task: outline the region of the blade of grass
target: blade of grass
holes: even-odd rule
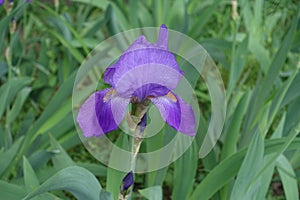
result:
[[[44,111],[39,118],[27,132],[25,135],[25,138],[23,143],[14,160],[15,161],[10,164],[10,166],[12,166],[21,159],[21,158],[28,149],[29,148],[32,141],[40,134],[38,131],[40,128],[50,116],[52,116],[71,94],[73,85],[75,79],[76,71],[61,85],[61,86],[54,96],[48,104]]]
[[[101,10],[105,10],[110,2],[106,0],[100,0],[102,1],[96,0],[74,0],[72,1],[82,3],[94,6],[103,9]]]
[[[17,139],[11,147],[11,148],[6,151],[2,152],[0,152],[0,177],[4,175],[5,175],[7,170],[10,170],[10,165],[13,160],[18,152],[23,141],[24,137],[19,137],[21,138]]]
[[[22,200],[28,200],[40,194],[47,193],[45,192],[56,190],[66,190],[70,192],[78,199],[99,200],[99,196],[101,191],[101,187],[95,176],[87,170],[83,168],[74,166],[63,169],[51,177],[47,180],[41,185],[32,192],[31,192]]]
[[[5,110],[11,103],[20,90],[27,86],[31,81],[31,79],[27,77],[22,77],[24,78],[19,78],[15,79],[10,82],[7,82],[0,87],[0,97],[1,101],[0,108],[0,118],[2,118],[2,116]]]
[[[27,193],[32,191],[40,185],[39,182],[39,181],[31,165],[25,156],[23,158],[23,168],[24,180]]]
[[[244,149],[229,157],[222,161],[212,170],[210,172],[195,189],[189,199],[194,200],[199,200],[197,199],[205,200],[209,199],[221,188],[236,175],[242,163],[244,157],[246,153],[247,149]],[[288,138],[280,138],[282,139],[265,140],[265,156],[281,150],[283,146],[285,146],[286,142],[289,141]],[[298,138],[293,140],[288,146],[286,150],[298,149],[300,145],[300,138]]]
[[[50,137],[52,152],[54,152],[55,153],[53,157],[52,156],[52,161],[56,170],[60,170],[70,166],[74,166],[75,164],[73,161],[61,146],[50,133],[49,137]]]
[[[198,157],[197,144],[194,142],[189,148],[174,164],[174,182],[172,194],[172,199],[177,200],[187,199],[193,188],[194,182],[195,181],[194,177],[195,177],[198,165]]]
[[[112,168],[108,168],[107,173],[107,185],[106,189],[107,191],[112,193],[113,199],[117,199],[116,200],[120,197],[119,196],[120,189],[122,182],[123,179],[127,173],[126,172],[122,172]],[[115,145],[119,146],[123,149],[129,151],[130,148],[129,147],[128,139],[126,134],[121,134],[117,140],[115,144]],[[119,160],[118,158],[117,151],[113,151],[115,150],[113,148],[110,160]]]
[[[51,34],[60,41],[62,45],[66,47],[71,53],[76,60],[80,63],[84,60],[84,58],[82,54],[75,48],[71,45],[71,43],[66,40],[58,33],[52,30],[48,29],[48,32]]]
[[[269,68],[265,78],[261,85],[258,85],[257,88],[259,88],[258,91],[253,100],[253,106],[248,108],[248,113],[249,117],[247,120],[247,126],[243,128],[245,129],[243,130],[251,130],[255,124],[252,124],[255,122],[255,118],[257,118],[257,112],[258,114],[261,107],[262,107],[265,101],[273,87],[272,87],[274,83],[274,77],[278,77],[280,70],[283,65],[285,61],[290,48],[291,44],[293,40],[293,36],[296,30],[297,26],[298,18],[300,14],[299,9],[300,11],[300,4],[299,4],[297,16],[293,19],[292,23],[285,36],[284,37],[282,44],[280,48],[275,55]],[[242,136],[241,141],[241,145],[244,146],[248,143],[249,139],[251,136],[249,131],[244,131],[247,133]]]
[[[13,105],[10,111],[9,112],[7,117],[8,123],[12,123],[16,118],[19,114],[22,108],[24,103],[32,89],[29,87],[25,87],[19,92]]]
[[[86,55],[90,54],[89,53],[89,51],[85,44],[84,40],[82,38],[78,33],[70,24],[66,22],[66,20],[62,18],[59,14],[46,5],[37,1],[38,2],[34,2],[37,4],[41,7],[45,9],[50,14],[56,17],[71,31],[74,36],[82,46],[83,49]],[[105,2],[101,2],[102,5]]]
[[[243,119],[243,117],[247,109],[250,95],[250,92],[246,92],[241,99],[238,104],[232,116],[232,118],[230,122],[229,121],[229,126],[226,132],[226,136],[224,141],[224,145],[221,154],[221,158],[222,160],[228,157],[233,154],[237,151],[237,146],[241,126]]]
[[[144,197],[149,200],[161,200],[163,199],[162,194],[162,190],[161,186],[155,186],[147,188],[140,190],[139,189],[139,193]]]
[[[280,155],[276,161],[276,166],[283,184],[284,191],[286,199],[287,200],[293,200],[298,198],[299,196],[298,189],[298,185],[295,173],[290,163],[286,157],[282,155]]]
[[[256,174],[263,165],[264,146],[262,134],[261,132],[257,131],[253,137],[254,137],[249,146],[247,152],[240,168],[238,172],[236,180],[231,193],[230,199],[234,200],[235,199],[239,199],[250,200],[255,199],[254,197],[258,188],[261,184],[261,180],[257,181],[256,184],[249,188],[248,185],[251,180]]]
[[[298,134],[299,134],[300,130],[300,123],[299,121],[296,125],[290,132],[286,139],[285,143],[281,146],[280,147],[272,157],[263,167],[255,177],[254,177],[249,185],[250,188],[260,177],[262,173],[263,174],[268,168],[268,166],[272,165],[277,159],[290,145],[295,139]]]
[[[12,184],[9,183],[2,180],[0,180],[0,191],[1,197],[2,199],[13,200],[22,199],[26,194],[26,192],[23,187]]]

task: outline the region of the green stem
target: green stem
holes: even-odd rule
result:
[[[147,100],[140,103],[137,103],[133,102],[132,105],[132,109],[131,114],[127,120],[128,123],[130,127],[134,127],[134,129],[132,129],[133,133],[133,136],[131,142],[132,150],[131,166],[130,171],[134,174],[135,171],[137,158],[140,147],[143,140],[143,137],[145,133],[144,130],[145,126],[144,128],[143,120],[146,120],[146,114],[149,103]],[[119,195],[119,200],[126,200],[131,198],[133,187],[132,185],[129,190],[130,191],[122,191]]]

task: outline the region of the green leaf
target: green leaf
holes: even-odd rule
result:
[[[99,163],[96,164],[92,163],[88,163],[84,162],[86,163],[75,163],[79,166],[85,168],[90,171],[96,176],[106,177],[107,173],[107,167],[103,165],[102,165]]]
[[[176,200],[176,199],[180,200],[184,199],[188,199],[187,198],[191,192],[194,184],[195,179],[194,178],[196,174],[198,163],[198,155],[197,146],[195,142],[188,148],[188,149],[174,164],[174,182],[172,194],[172,199]]]
[[[155,19],[155,24],[156,26],[160,26],[163,22],[164,23],[164,16],[165,12],[164,14],[163,9],[164,6],[163,5],[164,1],[152,1],[152,4],[153,16]]]
[[[74,0],[72,1],[86,4],[94,6],[102,9],[105,10],[109,3],[109,1],[105,0],[100,0],[102,1],[96,0]]]
[[[118,199],[123,178],[124,178],[127,173],[126,172],[122,172],[112,168],[108,168],[107,173],[107,185],[106,190],[109,192],[111,192],[114,199]],[[121,133],[115,144],[117,146],[125,150],[129,150],[129,146],[127,136],[126,134]],[[119,156],[115,150],[113,149],[111,154],[110,161],[114,161],[118,160]],[[119,163],[122,164],[122,162]]]
[[[59,170],[70,166],[74,166],[76,164],[73,161],[65,151],[55,139],[52,135],[49,135],[51,143],[52,150],[55,154],[52,158],[53,163],[56,169]]]
[[[298,16],[295,16],[294,20],[293,20],[291,25],[284,38],[283,39],[282,44],[280,48],[274,57],[270,66],[264,82],[261,89],[260,94],[262,94],[261,100],[262,99],[263,99],[267,96],[269,91],[272,89],[272,85],[274,84],[274,78],[275,76],[276,78],[279,73],[280,69],[283,65],[286,59],[290,46],[292,43],[293,36],[296,30],[299,14],[300,13],[298,10]]]
[[[229,79],[227,96],[230,96],[231,93],[236,86],[239,79],[242,73],[245,66],[246,61],[245,57],[247,54],[248,53],[247,48],[248,42],[248,38],[245,38],[242,43],[238,46],[235,52],[236,52],[236,54],[232,56],[232,63],[230,69],[230,79]]]
[[[63,169],[51,177],[47,180],[41,185],[33,191],[26,196],[23,200],[28,200],[38,195],[49,191],[58,190],[65,190],[70,192],[79,200],[87,200],[85,199],[94,200],[99,200],[99,196],[101,191],[101,187],[95,176],[87,170],[83,168],[74,166]]]
[[[214,194],[234,177],[237,173],[241,165],[247,149],[244,149],[229,157],[222,161],[212,170],[210,172],[195,189],[190,198],[192,200],[196,200],[200,199],[203,200],[210,199]],[[280,151],[285,144],[290,139],[286,138],[282,138],[278,139],[269,140],[265,141],[265,155],[271,154],[275,152]],[[300,145],[300,138],[295,138],[288,146],[286,150],[298,149]]]
[[[290,88],[291,84],[296,76],[298,71],[297,69],[282,86],[279,90],[277,94],[273,99],[271,108],[270,109],[268,118],[270,126],[277,113],[279,111],[280,107],[282,104],[283,100],[285,97],[289,88]]]
[[[164,127],[159,133],[150,138],[148,138],[144,141],[146,144],[147,152],[151,152],[156,150],[157,149],[161,148],[164,144],[164,137],[166,137],[165,131],[166,127]],[[147,184],[145,185],[149,186],[158,185],[162,184],[164,178],[168,167],[167,167],[160,169],[146,174]],[[158,167],[160,165],[159,160],[157,163]]]
[[[185,1],[181,0],[177,0],[173,1],[166,1],[172,5],[165,5],[164,8],[164,13],[168,13],[167,15],[165,14],[163,23],[169,24],[168,25],[173,28],[171,29],[182,31],[184,34],[187,30],[188,26],[188,16],[186,6],[187,8],[187,4]]]
[[[5,110],[11,103],[14,99],[14,98],[21,89],[28,85],[31,81],[31,79],[26,77],[27,78],[19,78],[6,83],[0,87],[0,97],[1,101],[0,108],[0,118],[2,118],[2,116]]]
[[[30,87],[26,87],[22,89],[18,94],[12,108],[8,113],[8,118],[7,116],[8,123],[12,123],[16,118],[19,114],[21,110],[24,103],[28,96],[31,91],[31,89]]]
[[[99,200],[113,200],[112,194],[111,193],[104,190],[101,190]]]
[[[17,153],[21,145],[24,138],[22,137],[15,141],[11,148],[4,152],[0,152],[0,178],[6,170],[7,168],[8,170],[9,165],[12,161]]]
[[[137,27],[139,26],[138,21],[138,15],[137,17],[139,9],[138,5],[139,1],[133,0],[129,0],[129,4],[128,7],[130,15],[129,16],[130,23],[131,23],[133,27]]]
[[[195,20],[191,29],[189,32],[191,33],[191,37],[195,38],[199,37],[200,33],[201,35],[203,31],[203,27],[208,23],[217,7],[220,3],[222,1],[218,0],[213,1],[211,4],[204,8],[202,8],[200,15],[198,15],[196,20]]]
[[[258,130],[253,137],[254,137],[250,144],[246,155],[240,168],[238,173],[237,178],[233,187],[230,199],[241,199],[250,200],[255,199],[255,194],[258,188],[259,184],[257,183],[249,188],[250,183],[251,181],[263,165],[264,147],[263,139],[261,134]]]
[[[117,6],[114,2],[111,1],[109,7],[108,5],[108,9],[106,9],[110,17],[109,22],[109,29],[111,33],[112,34],[116,34],[122,31],[128,30],[131,27],[127,19],[126,13],[123,13],[121,8]]]
[[[233,113],[230,122],[227,123],[229,127],[226,130],[226,135],[223,148],[222,147],[221,158],[223,159],[231,155],[237,151],[237,146],[241,126],[243,119],[243,117],[247,109],[249,101],[250,92],[246,92],[240,100]]]
[[[147,152],[152,152],[166,145],[173,139],[176,134],[176,130],[175,132],[174,129],[169,126],[165,126],[160,132],[152,137],[148,138],[145,142],[147,146]],[[162,185],[167,172],[169,165],[158,170],[147,173],[147,186],[160,185]],[[152,165],[155,166],[160,166],[161,164],[161,160],[166,159],[171,159],[171,154],[167,156],[170,158],[166,158],[162,153],[160,159],[157,159],[153,161]]]
[[[273,164],[268,165],[268,167],[262,174],[260,180],[261,180],[261,184],[256,193],[256,199],[265,199],[269,190],[269,187],[271,183],[273,176],[275,168],[275,163],[271,163]],[[264,164],[269,162],[272,158],[272,154],[268,155],[267,154],[264,158]]]
[[[67,21],[56,12],[49,7],[42,3],[36,2],[40,6],[44,8],[50,14],[54,16],[61,21],[66,28],[71,31],[74,36],[81,45],[82,46],[85,53],[88,54],[89,52],[84,41],[80,35],[76,31]],[[101,5],[102,5],[106,2],[102,1],[101,0]],[[95,3],[100,1],[94,1]]]
[[[26,194],[26,192],[22,187],[12,184],[5,182],[1,180],[0,181],[0,189],[1,199],[6,200],[19,200],[23,198]]]
[[[32,191],[39,186],[39,181],[31,165],[28,160],[27,160],[25,156],[23,158],[23,167],[24,179],[25,185],[27,192],[31,192]]]
[[[76,73],[76,71],[75,70],[66,81],[61,85],[59,89],[49,103],[41,115],[38,119],[28,131],[26,132],[24,141],[19,152],[18,153],[17,158],[15,162],[17,162],[22,156],[30,146],[32,141],[41,133],[38,131],[42,125],[60,108],[69,97],[71,95]]]
[[[273,152],[273,154],[269,161],[266,163],[265,163],[263,167],[253,179],[251,182],[251,184],[255,184],[255,183],[260,177],[269,167],[271,165],[276,161],[279,157],[291,144],[296,138],[296,137],[300,131],[300,122],[298,122],[290,132],[286,138],[285,142],[280,147],[277,151]]]
[[[298,199],[299,195],[298,190],[298,185],[296,176],[292,166],[285,156],[281,155],[280,155],[277,160],[276,162],[276,166],[283,184],[284,191],[286,199],[287,200],[293,200]]]
[[[46,132],[55,125],[62,121],[64,119],[65,119],[68,113],[71,112],[72,108],[72,99],[69,99],[69,100],[57,110],[56,111],[51,117],[49,117],[47,121],[42,125],[38,131],[39,132],[43,133]]]
[[[160,200],[164,199],[162,197],[162,190],[161,186],[152,186],[154,187],[145,188],[147,189],[139,190],[139,191],[141,195],[149,200]]]
[[[45,150],[38,150],[33,153],[28,157],[28,161],[29,161],[33,169],[39,169],[47,164],[47,163],[53,155],[54,154],[50,152]]]
[[[269,67],[263,82],[257,86],[258,90],[257,94],[255,94],[252,104],[253,106],[248,109],[249,116],[247,120],[247,127],[245,127],[245,130],[251,130],[255,124],[254,123],[261,108],[264,104],[273,87],[275,83],[276,77],[278,77],[280,70],[284,64],[291,45],[293,41],[293,36],[296,30],[298,21],[300,6],[298,6],[298,12],[295,16],[287,32],[284,37],[280,47],[276,53]],[[245,146],[248,142],[250,137],[250,132],[246,132],[246,134],[243,134],[241,140],[241,146]]]
[[[300,96],[300,92],[299,88],[300,82],[300,72],[298,72],[298,73],[288,89],[287,94],[286,94],[282,103],[281,107],[288,104],[289,103],[295,99]]]
[[[75,59],[80,63],[84,60],[84,56],[75,48],[73,47],[71,43],[64,38],[58,33],[50,29],[48,29],[48,32],[53,35],[56,39],[60,41],[60,42],[64,47],[68,49]]]
[[[261,176],[262,183],[260,188],[258,190],[256,198],[259,199],[264,199],[267,195],[273,176],[275,167],[275,163],[271,163],[265,171]],[[271,137],[271,139],[277,138],[281,138],[285,121],[286,115],[284,114],[279,124],[276,129],[273,133]],[[264,157],[264,164],[269,163],[272,158],[274,154],[269,154]]]

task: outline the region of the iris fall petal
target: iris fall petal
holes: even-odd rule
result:
[[[151,98],[152,103],[157,107],[160,112],[163,119],[172,127],[178,131],[185,134],[189,136],[195,136],[195,120],[194,113],[192,107],[175,94],[171,93],[170,91],[167,95],[155,98]]]
[[[77,120],[83,132],[86,137],[97,136],[101,136],[106,133],[111,131],[117,129],[123,118],[126,112],[127,107],[129,103],[129,99],[121,98],[117,95],[114,89],[107,89],[98,91],[91,95],[84,103],[81,107],[79,111]]]

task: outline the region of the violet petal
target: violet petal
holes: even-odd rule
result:
[[[147,64],[136,67],[125,72],[121,75],[116,83],[115,81],[115,87],[119,95],[125,98],[130,98],[138,89],[142,88],[145,91],[139,91],[139,93],[144,95],[137,97],[143,99],[143,96],[155,95],[157,93],[162,95],[162,92],[166,92],[165,88],[168,88],[170,90],[175,89],[178,83],[182,77],[182,73],[166,65],[155,63]],[[117,72],[114,74],[117,75]]]
[[[167,50],[168,46],[168,30],[166,26],[162,24],[159,34],[157,42],[153,44],[147,41],[145,37],[141,36],[135,40],[127,50],[122,54],[120,58],[116,63],[109,67],[107,69],[104,75],[104,81],[108,83],[114,87],[116,87],[116,83],[122,78],[122,76],[133,69],[143,65],[150,67],[155,65],[159,65],[169,67],[174,70],[178,72],[179,74],[183,74],[178,65],[174,55]],[[173,86],[176,87],[177,83],[177,80],[173,80],[174,82]],[[149,74],[154,77],[159,73]],[[143,73],[144,76],[148,74]]]
[[[148,97],[152,97],[163,96],[167,94],[170,90],[167,88],[158,84],[154,84],[152,83],[150,84],[146,84],[139,88],[134,91],[133,96],[135,96],[137,97],[139,101],[141,101]]]
[[[171,92],[170,91],[167,95],[160,97],[155,98],[151,98],[152,103],[157,107],[160,112],[163,119],[172,127],[178,131],[184,134],[192,137],[195,136],[195,118],[193,110],[191,106],[184,101],[177,95]]]
[[[123,178],[122,185],[122,192],[126,191],[129,187],[133,185],[134,181],[134,176],[132,171],[131,171]]]
[[[125,99],[121,98],[114,93],[114,89],[106,89],[104,90],[98,91],[92,94],[83,104],[80,109],[78,114],[77,121],[83,132],[84,136],[88,137],[95,136],[101,136],[106,133],[111,131],[117,129],[119,125],[124,117],[126,110],[127,106],[129,103],[129,99]]]

